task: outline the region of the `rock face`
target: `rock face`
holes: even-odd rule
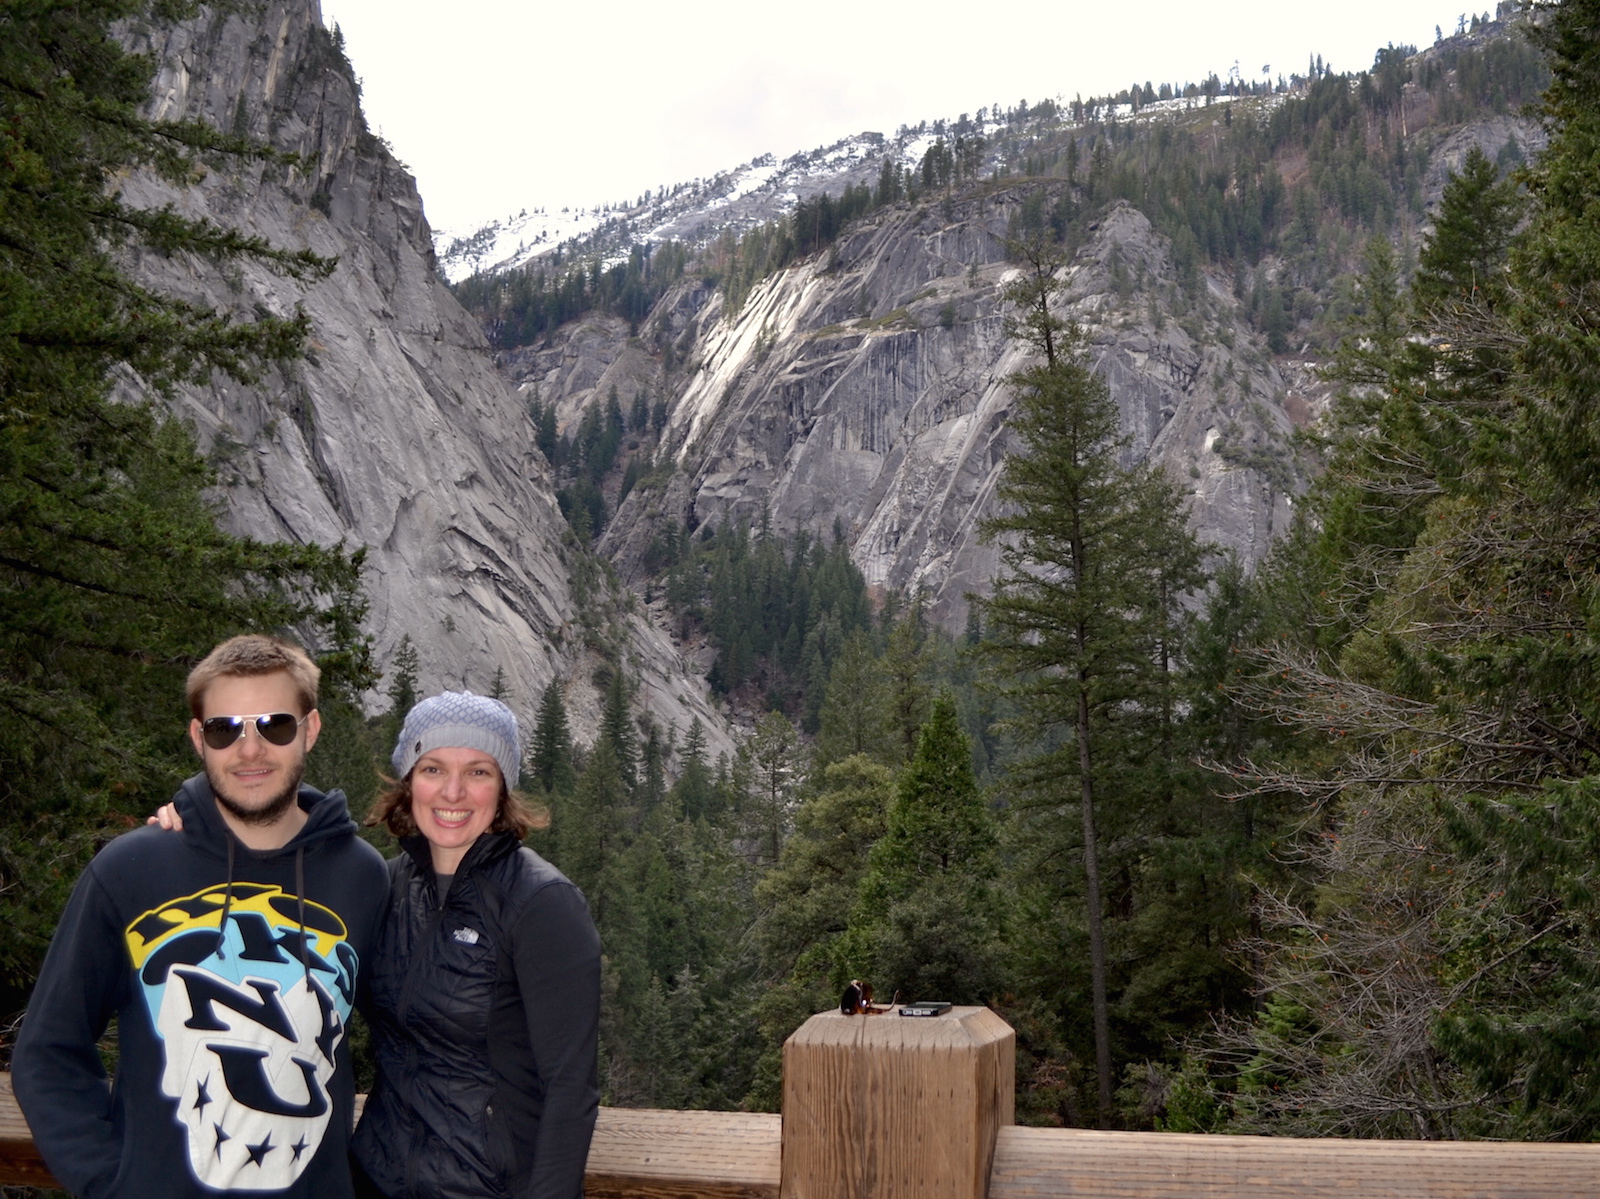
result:
[[[643,554],[660,522],[757,521],[765,508],[778,528],[842,529],[870,584],[924,591],[937,618],[953,629],[965,622],[967,593],[988,588],[998,555],[977,536],[1010,446],[1005,423],[1012,399],[1008,377],[1026,361],[1003,331],[1002,287],[1013,269],[1003,255],[1007,232],[1026,195],[1002,189],[965,202],[885,208],[846,232],[832,253],[767,279],[731,314],[721,295],[695,280],[666,296],[632,343],[622,323],[595,317],[505,359],[516,378],[569,420],[594,396],[662,388],[671,403],[665,436],[679,471],[664,489],[631,493],[601,543],[625,579],[639,578]],[[1206,280],[1189,295],[1179,285],[1166,243],[1135,208],[1121,204],[1099,220],[1067,269],[1062,312],[1085,327],[1093,366],[1106,379],[1122,416],[1130,458],[1157,461],[1189,491],[1193,526],[1201,537],[1253,564],[1287,523],[1300,481],[1287,443],[1296,391],[1237,316],[1231,290]],[[662,373],[671,360],[688,367]]]
[[[839,530],[872,584],[922,591],[946,627],[962,626],[968,593],[988,588],[998,557],[978,536],[1012,443],[1006,432],[1011,376],[1024,362],[1004,334],[1005,242],[1010,231],[1066,196],[1067,183],[1033,178],[1048,154],[1091,144],[1108,112],[1073,127],[1054,106],[1025,107],[946,125],[854,138],[788,160],[752,162],[719,179],[644,198],[563,245],[568,261],[618,261],[640,244],[676,238],[695,244],[792,213],[799,202],[892,178],[921,161],[925,200],[880,208],[848,227],[831,249],[763,281],[735,307],[702,279],[688,279],[664,297],[633,337],[622,321],[594,314],[500,356],[503,370],[567,428],[615,390],[624,407],[639,394],[666,401],[670,415],[662,446],[677,472],[665,482],[658,467],[626,500],[607,529],[601,548],[630,583],[645,577],[660,528],[767,518],[779,529]],[[1334,283],[1280,247],[1212,273],[1177,270],[1169,245],[1136,209],[1121,203],[1088,230],[1067,270],[1062,312],[1085,328],[1092,361],[1120,409],[1128,456],[1157,463],[1188,493],[1192,526],[1202,539],[1253,567],[1287,525],[1309,468],[1289,435],[1319,418],[1331,391],[1305,350],[1273,356],[1239,297],[1264,284],[1333,305]],[[1473,146],[1507,163],[1543,147],[1544,133],[1525,117],[1487,116],[1466,128],[1429,125],[1433,102],[1418,78],[1405,86],[1424,127],[1401,134],[1428,157],[1420,194],[1431,207]],[[1189,132],[1230,125],[1241,104],[1247,120],[1265,120],[1290,97],[1278,92],[1200,110],[1193,98],[1117,107],[1107,128],[1142,128],[1161,144],[1160,122]],[[481,231],[482,261],[507,271],[552,247],[511,241],[498,225]],[[934,160],[921,155],[954,137],[954,153],[976,155],[955,195],[937,195]],[[1453,71],[1454,53],[1470,43],[1521,35],[1498,22],[1427,52]],[[705,260],[734,279],[740,264],[724,245]],[[1428,223],[1406,207],[1399,235],[1409,245]],[[1284,159],[1283,180],[1306,171],[1306,162]]]
[[[314,329],[308,359],[246,388],[226,379],[181,393],[173,402],[218,465],[227,524],[257,538],[366,546],[371,628],[383,663],[407,633],[419,650],[421,687],[489,689],[500,669],[509,702],[530,721],[546,683],[558,676],[572,679],[569,701],[580,738],[593,700],[596,647],[619,648],[663,724],[705,721],[713,753],[729,745],[688,666],[622,595],[608,603],[593,585],[581,606],[570,582],[574,564],[524,404],[497,372],[480,331],[436,277],[431,238],[414,180],[364,124],[351,65],[321,22],[317,0],[268,0],[237,15],[207,16],[173,27],[131,29],[126,38],[160,62],[151,108],[155,116],[200,118],[299,155],[301,164],[216,169],[192,188],[176,193],[139,176],[126,180],[125,195],[138,204],[165,204],[338,260],[329,279],[305,286],[254,265],[219,267],[196,259],[147,257],[135,267],[150,283],[211,306],[286,314],[303,305]]]

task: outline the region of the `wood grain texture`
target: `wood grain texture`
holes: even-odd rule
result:
[[[1014,1032],[986,1007],[958,1007],[939,1017],[846,1016],[834,1011],[815,1015],[784,1046],[782,1194],[785,1199],[984,1199],[997,1130],[1013,1120]]]
[[[1600,1196],[1600,1145],[1350,1140],[1114,1132],[1010,1127],[1000,1132],[988,1199],[1315,1199],[1320,1196],[1367,1199],[1559,1199]]]
[[[584,1178],[586,1199],[773,1199],[779,1194],[781,1117],[769,1114],[601,1108]]]
[[[35,1149],[31,1132],[15,1100],[9,1074],[0,1073],[0,1186],[15,1185],[53,1187],[55,1181]]]

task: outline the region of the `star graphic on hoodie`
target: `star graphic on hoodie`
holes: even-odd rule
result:
[[[220,1123],[214,1123],[214,1128],[216,1136],[215,1149],[215,1153],[218,1160],[221,1158],[221,1148],[223,1143],[232,1139],[231,1135],[225,1132]]]
[[[298,1142],[291,1146],[293,1153],[293,1160],[298,1161],[309,1143],[306,1140],[303,1134]]]
[[[209,1075],[206,1079],[197,1084],[197,1095],[192,1109],[201,1113],[200,1118],[203,1118],[203,1109],[213,1101],[209,1095],[207,1088]]]
[[[254,1145],[247,1145],[247,1151],[251,1162],[259,1167],[263,1162],[264,1157],[276,1146],[271,1145],[270,1131],[261,1143]]]

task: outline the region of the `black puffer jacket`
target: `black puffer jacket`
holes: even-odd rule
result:
[[[598,1106],[597,1051],[600,969],[599,940],[582,894],[556,868],[507,834],[485,834],[468,851],[441,908],[426,840],[406,838],[401,855],[390,862],[391,906],[371,973],[366,1011],[372,1025],[379,1078],[356,1133],[353,1152],[368,1176],[389,1199],[578,1199]]]

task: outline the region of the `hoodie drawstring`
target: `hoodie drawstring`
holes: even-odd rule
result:
[[[305,891],[303,861],[304,855],[304,846],[297,846],[295,858],[296,888],[298,900],[299,943],[307,993],[312,991],[309,961],[309,950],[305,916]]]
[[[305,911],[304,846],[297,846],[295,857],[295,882],[298,907],[299,955],[301,959],[307,992],[311,990],[308,937],[306,926]],[[226,959],[225,944],[227,923],[230,916],[232,896],[232,884],[235,868],[236,841],[230,830],[225,833],[228,851],[227,872],[224,894],[224,902],[220,918],[216,954],[219,959]]]
[[[226,959],[225,947],[226,928],[230,913],[232,896],[231,889],[235,866],[235,840],[231,830],[225,830],[228,853],[224,903],[221,915],[216,953],[219,959]]]

